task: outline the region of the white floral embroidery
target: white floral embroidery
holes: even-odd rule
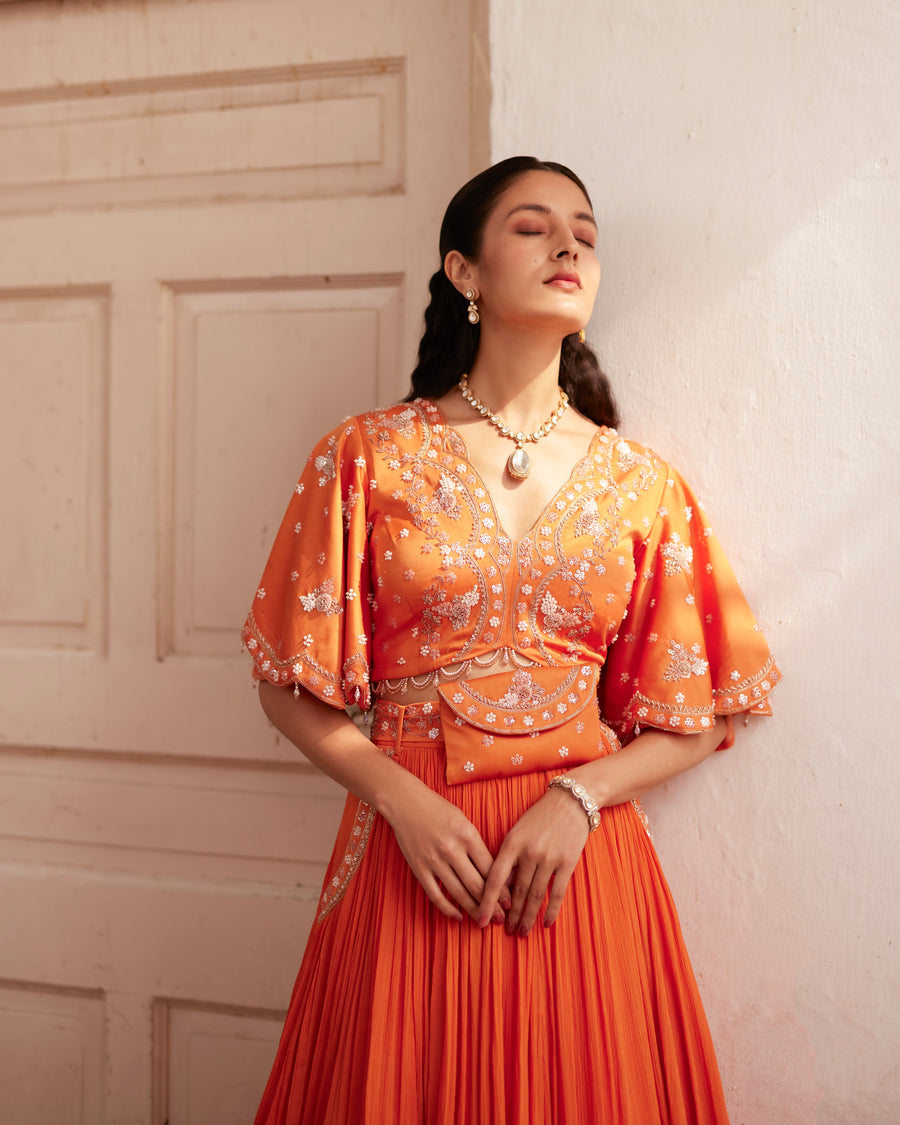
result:
[[[538,706],[545,697],[546,693],[527,670],[521,669],[514,673],[510,686],[504,696],[497,701],[499,706],[506,708],[528,708]],[[487,720],[491,721],[490,715]]]
[[[693,552],[692,548],[682,542],[678,533],[673,533],[670,539],[661,545],[658,551],[665,561],[665,574],[670,577],[682,571],[690,574],[692,568]]]
[[[663,675],[664,679],[668,681],[687,679],[693,676],[701,676],[706,674],[708,667],[708,662],[700,657],[701,648],[700,644],[694,644],[689,652],[681,643],[672,640],[667,651],[670,658],[670,663]]]
[[[468,773],[473,772],[475,768],[474,763],[468,760],[464,765],[464,770]]]
[[[513,765],[519,765],[523,763],[524,759],[523,754],[518,754],[513,755],[510,760]]]
[[[569,750],[567,746],[561,746],[558,751],[559,755],[564,758],[568,756]]]
[[[423,618],[429,625],[436,624],[440,618],[447,617],[453,629],[460,629],[468,624],[471,611],[480,601],[480,592],[476,587],[465,593],[454,597],[449,601],[440,601],[433,605],[423,614]]]
[[[343,523],[345,530],[349,530],[351,517],[353,509],[360,498],[362,494],[358,492],[351,487],[348,491],[347,497],[342,503],[341,507]]]
[[[583,505],[579,517],[574,526],[575,534],[589,536],[595,539],[600,537],[603,532],[603,524],[600,519],[597,501],[592,498],[588,498]]]
[[[429,511],[435,514],[442,514],[450,518],[455,519],[459,517],[462,510],[460,502],[456,495],[457,487],[456,481],[448,474],[442,473],[439,485],[435,491],[433,498],[427,505]]]
[[[257,599],[261,600],[266,597],[266,592],[265,588],[261,587],[257,589],[256,595]]]
[[[540,603],[540,609],[544,617],[545,624],[550,630],[557,631],[582,624],[585,618],[584,611],[579,608],[572,611],[563,609],[549,592],[545,592]]]
[[[418,414],[412,407],[408,407],[400,413],[394,417],[385,419],[385,424],[405,437],[409,438],[413,436],[415,432],[415,428],[418,421]]]
[[[336,468],[335,464],[336,456],[336,439],[332,436],[329,440],[327,449],[325,453],[316,457],[314,463],[316,469],[321,475],[318,481],[319,486],[324,486],[336,477]]]
[[[299,599],[304,609],[309,612],[318,612],[328,616],[343,612],[338,600],[334,598],[335,583],[333,578],[326,578],[321,585],[308,594],[300,594]]]

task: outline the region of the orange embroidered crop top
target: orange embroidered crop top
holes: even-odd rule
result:
[[[641,724],[686,732],[709,728],[716,714],[769,710],[766,697],[781,676],[702,510],[680,477],[651,452],[603,427],[528,535],[515,543],[505,533],[460,436],[429,400],[420,399],[349,419],[322,439],[311,455],[288,507],[242,634],[258,678],[282,685],[297,683],[333,706],[370,706],[371,691],[398,681],[431,682],[504,654],[515,664],[562,667],[588,662],[601,665],[600,702],[603,719],[626,739]]]

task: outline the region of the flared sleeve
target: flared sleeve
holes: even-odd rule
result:
[[[645,726],[692,734],[712,727],[716,716],[750,712],[771,714],[767,696],[781,677],[767,644],[702,509],[684,480],[670,467],[665,472],[657,509],[645,539],[635,542],[635,577],[625,618],[609,650],[601,684],[601,706],[607,720],[626,741]]]
[[[366,710],[370,704],[369,648],[371,637],[370,583],[367,544],[367,509],[370,487],[370,473],[363,440],[355,421],[350,419],[321,440],[310,456],[289,503],[243,630],[243,641],[253,658],[253,676],[279,685],[298,684],[335,708],[356,704]]]

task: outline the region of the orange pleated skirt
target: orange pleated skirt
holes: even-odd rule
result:
[[[546,930],[539,921],[525,939],[508,935],[502,925],[448,920],[431,905],[409,868],[386,821],[352,795],[347,803],[313,928],[297,979],[276,1058],[255,1125],[622,1125],[710,1125],[728,1121],[715,1055],[672,899],[641,817],[630,802],[603,810],[601,827],[590,836],[555,925]],[[467,815],[495,854],[511,824],[545,792],[550,772],[448,786],[438,720],[421,706],[378,704],[372,740]]]

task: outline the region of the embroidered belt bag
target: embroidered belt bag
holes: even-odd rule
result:
[[[597,692],[600,669],[595,664],[561,668],[534,667],[438,686],[439,706],[447,763],[447,783],[452,784],[582,764],[619,749],[615,734],[600,721]]]

